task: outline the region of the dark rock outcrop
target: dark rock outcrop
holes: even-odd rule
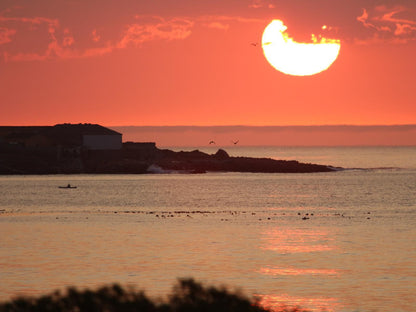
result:
[[[222,149],[219,149],[213,157],[218,160],[225,160],[230,158],[230,157],[227,152]]]
[[[162,151],[161,157],[156,160],[154,164],[167,171],[200,172],[242,172],[279,173],[295,173],[318,172],[329,172],[335,170],[328,166],[322,165],[302,163],[295,161],[276,160],[267,158],[235,157],[230,157],[226,151],[219,149],[216,154],[210,155],[199,151],[185,152],[179,152],[171,154]]]

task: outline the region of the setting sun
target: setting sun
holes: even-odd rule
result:
[[[281,20],[273,20],[264,30],[262,38],[262,45],[264,54],[268,62],[276,69],[286,74],[291,75],[302,76],[313,75],[328,69],[338,56],[340,49],[340,40],[334,39],[329,39],[312,35],[312,43],[302,43],[294,41],[286,32],[287,28]],[[326,25],[322,27],[326,30]]]

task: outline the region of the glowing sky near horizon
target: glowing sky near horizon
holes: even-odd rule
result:
[[[178,0],[134,1],[45,1],[4,0],[0,4],[0,125],[46,125],[67,122],[91,122],[108,126],[145,125],[344,125],[381,125],[414,124],[416,115],[414,83],[416,44],[416,2],[409,0],[387,0],[375,6],[374,1],[277,0],[201,1]],[[280,19],[287,25],[293,38],[301,43],[311,39],[311,34],[341,40],[342,48],[338,58],[328,70],[313,76],[295,77],[282,74],[271,67],[263,55],[260,42],[264,28],[274,19]]]

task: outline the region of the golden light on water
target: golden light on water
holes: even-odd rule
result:
[[[296,311],[329,311],[337,311],[342,305],[338,302],[336,298],[328,297],[329,298],[322,297],[312,298],[302,297],[298,297],[292,296],[285,294],[275,295],[272,294],[268,295],[256,295],[261,299],[261,303],[264,307],[277,309],[283,305],[283,304],[290,308],[300,307],[308,309],[304,310],[300,308]]]
[[[335,276],[339,274],[337,270],[331,269],[305,269],[293,267],[265,267],[260,269],[260,273],[268,275],[288,275],[292,276],[303,275],[318,275]]]
[[[303,76],[314,75],[328,69],[337,58],[340,50],[340,40],[334,39],[330,39],[319,36],[312,35],[311,43],[295,42],[286,32],[287,28],[281,20],[273,20],[264,30],[262,38],[262,44],[263,52],[268,62],[276,69],[288,75]],[[323,26],[324,31],[328,26]]]
[[[276,228],[263,233],[263,239],[264,243],[262,249],[274,251],[282,254],[301,253],[305,253],[321,251],[329,251],[335,249],[335,247],[332,242],[333,238],[327,232],[314,230],[292,229],[289,228],[285,229]]]

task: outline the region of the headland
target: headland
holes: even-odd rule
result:
[[[0,174],[6,175],[15,174],[131,174],[160,173],[194,173],[217,172],[248,172],[271,173],[295,173],[328,172],[337,170],[331,166],[297,162],[293,160],[276,160],[268,158],[236,157],[229,156],[225,150],[220,149],[214,154],[209,154],[196,150],[188,152],[183,151],[177,152],[167,149],[159,149],[154,142],[122,142],[122,134],[99,125],[89,124],[60,124],[60,125],[40,127],[0,127]]]

